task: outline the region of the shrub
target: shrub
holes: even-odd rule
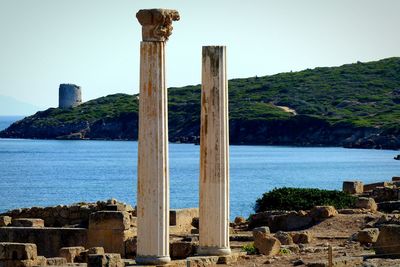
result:
[[[252,244],[247,244],[242,247],[242,250],[246,252],[248,253],[246,254],[253,255],[258,253],[258,252],[254,245],[254,243],[250,243]]]
[[[285,187],[283,188],[276,188],[269,192],[264,193],[261,198],[258,198],[254,207],[255,212],[260,212],[270,210],[309,210],[315,206],[326,205],[331,205],[338,209],[354,207],[355,197],[341,191],[333,190],[310,189],[306,188],[289,188]]]
[[[290,250],[287,248],[281,248],[279,254],[282,255],[290,255],[292,253],[291,250]]]

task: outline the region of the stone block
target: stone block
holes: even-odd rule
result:
[[[89,229],[96,230],[126,230],[130,228],[130,217],[129,213],[120,211],[99,211],[94,213],[93,212],[90,216],[89,221]]]
[[[252,231],[254,236],[254,232],[260,232],[268,234],[270,234],[270,228],[266,226],[263,226],[261,227],[254,228]]]
[[[178,241],[170,244],[170,255],[171,259],[184,259],[191,256],[195,253],[195,250],[196,244],[191,242]]]
[[[377,228],[366,228],[359,231],[356,236],[356,240],[362,244],[376,243],[379,233],[379,229]]]
[[[297,244],[306,244],[311,243],[313,239],[313,235],[309,232],[305,232],[307,231],[303,232],[295,232],[291,233],[292,238],[294,243]]]
[[[365,184],[363,188],[364,192],[371,191],[377,188],[378,187],[385,187],[390,185],[390,183],[388,182],[376,182],[378,183]]]
[[[88,249],[88,254],[96,254],[101,255],[105,254],[104,248],[102,247],[92,247]]]
[[[363,187],[363,182],[359,181],[344,181],[343,184],[343,192],[345,192],[351,194],[359,194],[363,193],[364,188]]]
[[[191,233],[192,228],[192,222],[194,218],[199,217],[199,209],[197,208],[187,208],[185,209],[174,209],[170,210],[170,232],[173,234],[187,234]]]
[[[3,261],[0,261],[0,267],[42,267],[46,266],[46,262],[40,262],[37,260],[7,260]]]
[[[137,217],[133,217],[132,215],[131,220],[131,227],[137,227]]]
[[[0,216],[0,227],[4,227],[10,225],[12,222],[12,218],[8,216]]]
[[[245,252],[233,252],[229,255],[227,255],[219,256],[218,261],[217,263],[219,264],[232,265],[236,263],[237,263],[238,259],[242,257],[244,257],[248,254]]]
[[[219,258],[218,256],[201,256],[197,257],[191,257],[187,258],[187,267],[201,267],[216,266]]]
[[[29,243],[19,243],[4,242],[0,243],[0,261],[11,260],[36,260],[37,258],[37,248],[35,244]]]
[[[266,233],[264,233],[257,231],[258,232],[253,232],[254,240],[254,245],[257,250],[262,254],[266,255],[267,256],[273,256],[277,255],[280,251],[281,245],[280,241],[271,235]]]
[[[137,236],[129,238],[125,241],[125,258],[134,258],[136,256],[137,248]]]
[[[238,216],[239,217],[235,217],[234,222],[237,226],[238,225],[246,223],[246,219],[244,217]]]
[[[59,252],[59,256],[64,258],[66,259],[68,263],[73,263],[75,262],[75,258],[79,256],[85,249],[84,247],[79,246],[77,247],[65,247],[61,248]]]
[[[44,220],[40,219],[28,218],[18,218],[12,220],[12,226],[17,227],[30,227],[43,228],[44,226]]]
[[[267,212],[262,212],[254,214],[251,218],[249,224],[249,228],[252,228],[260,226],[268,226],[272,232],[280,231],[288,231],[299,230],[307,228],[312,225],[312,218],[305,213],[300,211],[299,212],[277,211],[265,211]]]
[[[319,221],[333,217],[337,215],[338,213],[334,206],[317,206],[312,209],[311,210],[309,215],[313,218],[313,220],[318,222]]]
[[[132,237],[136,235],[136,228],[130,228],[131,224],[131,217],[128,212],[114,211],[100,211],[90,215],[89,223],[88,236],[88,247],[103,247],[106,253],[118,253],[125,257],[125,241]]]
[[[47,258],[46,260],[47,266],[65,266],[67,265],[67,261],[66,258],[60,257],[55,257],[53,258]]]
[[[387,257],[400,258],[400,225],[390,224],[386,225],[384,225],[380,228],[380,232],[377,240],[374,246],[376,253],[376,255],[383,255]]]
[[[118,253],[125,257],[125,242],[136,235],[136,229],[128,230],[103,230],[89,229],[88,234],[88,247],[103,247],[106,253]]]
[[[109,254],[98,255],[96,254],[89,254],[88,257],[88,267],[124,267],[124,263],[121,258],[120,254],[109,253]]]
[[[396,201],[388,201],[382,202],[377,204],[378,206],[379,211],[384,212],[393,212],[395,210],[400,210],[400,200]]]
[[[125,205],[121,203],[117,203],[115,204],[109,204],[105,206],[105,210],[108,211],[126,211],[125,209]]]
[[[278,231],[278,232],[274,234],[274,237],[278,239],[282,245],[290,245],[294,244],[292,237],[289,233],[281,231]]]
[[[400,200],[400,188],[398,188],[391,186],[393,187],[378,187],[373,190],[370,196],[375,199],[375,201],[379,203],[379,202],[394,201]]]
[[[355,206],[358,208],[364,209],[368,209],[372,211],[373,212],[377,211],[378,207],[374,199],[373,198],[359,197],[356,201]]]
[[[0,242],[7,242],[28,243],[26,242],[36,243],[38,254],[47,257],[55,257],[59,256],[59,251],[61,247],[83,246],[87,246],[87,229],[79,228],[42,228],[20,227],[4,227],[0,229]]]
[[[37,256],[36,263],[35,267],[40,267],[45,266],[43,267],[47,266],[47,259],[43,256]]]

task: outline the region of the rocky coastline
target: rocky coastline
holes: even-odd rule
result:
[[[230,121],[230,143],[236,145],[275,145],[298,146],[321,146],[374,149],[387,149],[396,150],[400,149],[400,133],[386,131],[378,128],[362,127],[357,127],[347,124],[341,124],[331,125],[323,120],[307,116],[297,115],[288,120],[281,121],[231,120]],[[45,139],[72,140],[137,140],[138,128],[138,118],[137,113],[123,113],[116,117],[99,119],[94,121],[82,121],[70,123],[44,124],[36,123],[42,118],[47,116],[48,111],[43,111],[14,123],[6,129],[0,132],[0,138]],[[176,143],[199,143],[199,122],[195,121],[178,130],[174,118],[170,118],[170,129],[169,133],[170,141]]]

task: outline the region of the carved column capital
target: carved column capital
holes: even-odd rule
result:
[[[142,26],[142,37],[143,41],[158,41],[162,42],[167,41],[173,30],[172,23],[174,21],[178,21],[180,18],[178,11],[174,10],[166,9],[142,9],[137,12],[136,16],[139,22]]]

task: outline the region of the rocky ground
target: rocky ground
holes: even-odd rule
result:
[[[400,266],[400,177],[393,177],[392,181],[365,185],[358,181],[344,182],[343,190],[356,196],[355,208],[337,210],[332,206],[317,206],[307,211],[267,211],[256,213],[248,219],[237,217],[230,225],[230,244],[233,255],[216,257],[198,257],[196,253],[199,243],[199,225],[198,208],[170,210],[170,254],[173,261],[168,266],[180,267],[231,266],[278,266],[336,267],[345,266],[375,267],[384,266]],[[135,207],[113,200],[94,203],[80,203],[68,206],[40,207],[13,210],[0,215],[0,267],[62,266],[101,267],[114,267],[135,266],[137,222]]]
[[[369,244],[361,245],[359,242],[350,240],[353,235],[366,227],[370,224],[379,220],[384,214],[378,212],[374,213],[366,212],[363,214],[339,214],[333,217],[327,219],[307,229],[306,232],[312,237],[309,243],[302,244],[298,244],[298,251],[285,250],[287,246],[283,245],[279,253],[274,256],[268,256],[260,254],[243,256],[235,263],[230,266],[242,266],[246,267],[261,266],[275,266],[279,267],[288,266],[328,266],[328,247],[332,246],[334,260],[343,260],[347,257],[364,257],[375,253]],[[343,264],[342,266],[400,266],[400,260],[388,259],[367,259],[360,258],[354,259],[359,265],[356,263],[348,265]],[[232,241],[231,246],[237,249],[242,247],[246,244],[252,244],[252,241],[244,242]],[[244,235],[252,236],[252,232],[246,231],[240,233]],[[312,265],[321,262],[327,265]],[[302,232],[304,231],[294,231],[291,233]]]

